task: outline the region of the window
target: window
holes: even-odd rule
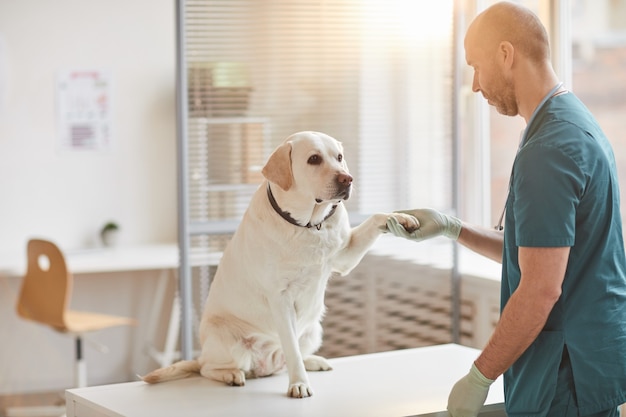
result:
[[[353,218],[379,211],[429,206],[448,211],[459,200],[459,215],[466,220],[487,226],[495,225],[504,205],[518,136],[525,126],[522,118],[501,117],[481,96],[471,91],[472,69],[465,65],[462,44],[454,48],[453,19],[455,11],[462,21],[456,41],[462,41],[464,29],[477,13],[495,1],[355,0],[186,0],[184,24],[187,107],[189,210],[193,249],[222,250],[262,178],[260,171],[271,151],[292,133],[302,130],[320,130],[343,141],[350,170],[355,178],[355,194],[346,204]],[[555,69],[596,115],[614,145],[619,165],[623,165],[626,145],[619,142],[621,129],[619,115],[623,104],[619,69],[623,67],[624,19],[620,19],[626,8],[619,0],[576,0],[570,4],[552,0],[519,1],[539,14],[551,36]],[[458,121],[459,195],[454,196],[454,126]],[[211,269],[194,267],[194,273],[209,277]],[[570,43],[569,13],[576,22]],[[455,71],[462,75],[459,90],[455,92]],[[204,303],[207,287],[200,290],[198,303]],[[574,77],[571,81],[571,54],[574,58]],[[458,99],[458,114],[453,100]]]
[[[446,211],[452,207],[453,97],[453,0],[395,0],[189,0],[184,3],[183,25],[187,103],[187,201],[189,216],[190,252],[223,249],[236,225],[246,208],[250,197],[262,180],[261,169],[270,152],[293,132],[317,129],[343,142],[347,162],[354,177],[355,191],[346,204],[353,221],[374,212],[429,205]],[[202,305],[206,297],[208,279],[214,271],[205,266],[192,268],[193,282],[201,285],[193,304]],[[183,287],[183,344],[188,345],[187,289]]]
[[[327,133],[343,142],[348,164],[355,179],[355,194],[346,204],[350,212],[363,214],[417,206],[432,206],[447,210],[451,207],[452,41],[452,1],[429,2],[410,0],[381,0],[377,1],[343,0],[310,1],[298,0],[189,0],[185,17],[187,52],[189,113],[188,124],[189,145],[190,213],[192,222],[235,220],[241,216],[251,195],[261,180],[260,170],[269,153],[290,134],[302,130],[317,130]],[[421,11],[428,2],[429,14]]]
[[[571,15],[573,28],[571,41],[573,65],[573,90],[595,116],[614,149],[621,186],[621,203],[622,219],[626,213],[626,191],[624,187],[626,183],[626,138],[624,134],[626,127],[624,116],[626,109],[626,81],[624,77],[624,66],[626,62],[626,2],[622,0],[605,0],[599,1],[577,0],[572,2]]]

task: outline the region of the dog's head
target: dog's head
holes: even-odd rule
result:
[[[276,184],[285,191],[295,189],[302,193],[308,194],[318,203],[334,200],[346,200],[350,197],[352,180],[343,153],[343,148],[340,142],[324,133],[309,131],[295,133],[288,137],[283,144],[274,150],[263,169],[262,173],[268,181]]]

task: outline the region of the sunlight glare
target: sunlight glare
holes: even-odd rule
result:
[[[401,34],[410,40],[420,41],[441,39],[450,36],[453,13],[453,0],[388,0],[385,3],[392,13],[394,18],[398,23],[398,28],[401,32]]]

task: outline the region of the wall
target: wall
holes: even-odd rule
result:
[[[0,66],[5,68],[0,90],[0,196],[0,253],[23,248],[28,237],[35,235],[51,238],[67,249],[95,245],[98,230],[108,219],[115,219],[122,227],[121,243],[135,243],[176,241],[175,102],[175,58],[174,3],[167,0],[102,1],[59,0],[52,2],[41,0],[0,0],[0,38],[3,45]],[[58,69],[103,69],[111,71],[113,80],[113,149],[107,152],[59,150],[56,132],[55,82]]]
[[[122,229],[120,245],[176,242],[175,40],[175,4],[169,0],[18,0],[0,0],[0,263],[13,253],[24,252],[27,239],[33,235],[55,240],[65,250],[96,246],[98,229],[109,219],[118,220]],[[72,341],[41,326],[18,319],[13,308],[19,285],[19,278],[0,278],[0,393],[67,388],[72,384]],[[58,148],[55,85],[57,72],[63,69],[99,69],[111,71],[113,81],[113,148],[106,152],[82,151],[62,151]],[[153,293],[155,271],[135,273],[99,274],[78,280],[74,290],[73,306],[102,312],[132,315],[143,321]],[[102,355],[91,347],[86,348],[90,383],[99,384],[132,379],[132,372],[147,372],[155,363],[130,364],[130,352],[136,351],[143,329],[140,325],[135,329],[111,329],[93,338],[111,347],[111,354]]]

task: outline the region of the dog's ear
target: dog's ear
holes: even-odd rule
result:
[[[291,164],[291,142],[286,142],[277,148],[270,156],[267,162],[263,168],[262,173],[266,179],[278,185],[285,191],[289,190],[293,184],[293,176]]]

